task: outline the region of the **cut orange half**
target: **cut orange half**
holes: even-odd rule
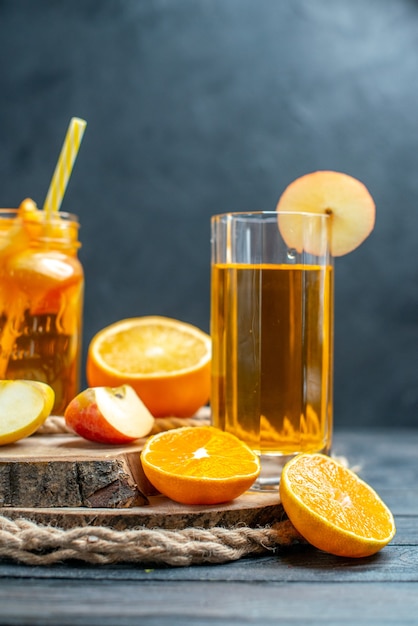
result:
[[[283,468],[280,485],[280,495],[283,506],[292,524],[307,541],[317,548],[335,555],[349,557],[364,557],[372,555],[388,544],[394,536],[396,531],[392,513],[374,490],[354,473],[335,460],[322,454],[300,454],[290,461]]]
[[[116,387],[126,384],[132,386],[154,417],[165,417],[169,416],[186,417],[192,416],[200,408],[208,402],[210,394],[211,337],[193,325],[173,319],[159,316],[146,316],[122,320],[106,327],[94,336],[89,345],[87,360],[87,380],[90,387]]]
[[[151,436],[146,442],[140,457],[144,472],[151,484],[160,492],[173,500],[184,504],[203,505],[217,504],[235,499],[252,486],[260,471],[259,458],[248,446],[233,435],[210,426],[182,427]]]

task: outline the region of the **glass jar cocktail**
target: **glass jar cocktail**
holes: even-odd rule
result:
[[[78,257],[79,242],[78,237],[79,222],[76,215],[60,212],[50,214],[36,209],[33,203],[26,201],[17,209],[0,209],[0,379],[30,379],[48,383],[55,391],[54,414],[62,414],[66,406],[78,391],[80,370],[84,281],[83,269]]]

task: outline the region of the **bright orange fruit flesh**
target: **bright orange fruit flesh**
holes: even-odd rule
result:
[[[198,426],[196,427],[185,427],[162,432],[152,436],[146,442],[141,455],[141,461],[145,474],[150,482],[159,492],[180,503],[194,505],[212,505],[233,500],[250,488],[260,472],[260,464],[258,456],[245,444],[235,436],[210,426]]]
[[[394,519],[391,512],[373,489],[350,470],[335,460],[322,454],[300,454],[290,461],[283,468],[280,485],[280,495],[283,506],[290,520],[297,530],[309,543],[322,550],[339,556],[352,557],[363,557],[372,555],[388,544],[394,536],[396,531]]]
[[[194,326],[174,319],[158,316],[147,316],[122,320],[106,327],[94,336],[88,348],[87,365],[87,380],[90,387],[102,386],[115,387],[125,384],[132,386],[154,417],[164,417],[168,416],[189,417],[208,402],[210,394],[211,341],[210,336]]]

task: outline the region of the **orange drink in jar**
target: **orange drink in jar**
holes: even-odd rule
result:
[[[55,392],[54,414],[63,414],[65,407],[78,392],[80,371],[84,277],[82,266],[78,258],[79,241],[77,216],[57,211],[49,215],[27,202],[18,209],[0,209],[0,379],[30,379],[45,382],[52,386]]]

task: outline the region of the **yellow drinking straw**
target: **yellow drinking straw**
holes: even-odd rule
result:
[[[49,217],[54,212],[58,212],[60,208],[73,167],[83,136],[86,125],[86,121],[79,118],[73,117],[70,122],[65,138],[48,191],[44,205],[44,209]]]

